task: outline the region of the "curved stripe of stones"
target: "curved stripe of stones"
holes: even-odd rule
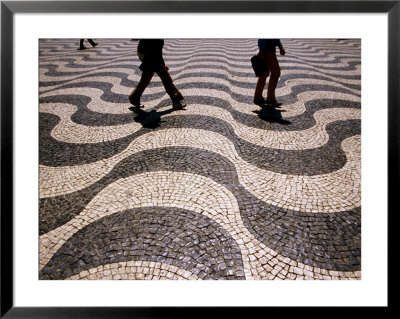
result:
[[[64,80],[64,86],[56,81],[41,82],[41,87],[45,87],[47,83],[54,85],[59,84],[59,86],[51,88],[48,90],[42,90],[39,94],[49,93],[56,90],[64,88],[72,87],[78,83],[70,83],[78,79],[83,88],[85,83],[84,78],[89,77],[87,83],[97,83],[97,86],[104,82],[101,77],[109,75],[109,74],[117,79],[119,78],[121,83],[117,86],[125,87],[129,90],[134,88],[137,82],[126,79],[129,74],[131,77],[131,72],[127,72],[121,76],[117,73],[112,71],[112,69],[106,68],[105,72],[99,72],[99,70],[94,74],[92,70],[89,74],[86,73],[77,75],[75,78]],[[226,74],[221,74],[222,67],[216,67],[212,66],[210,69],[214,68],[218,69],[218,73],[212,75],[212,77],[223,79],[228,82],[233,86],[239,88],[248,88],[253,92],[256,80],[247,80],[253,78],[253,74],[236,75],[226,69],[225,70]],[[293,70],[300,70],[305,73],[299,74],[291,74],[290,72],[283,75],[278,83],[278,89],[286,88],[287,86],[288,80],[306,78],[311,77],[314,81],[316,76],[314,70],[310,71],[314,74],[307,74],[307,70],[300,68],[293,68]],[[348,87],[351,91],[352,87],[352,84],[342,83],[340,81],[343,77],[331,76],[327,79],[328,83],[332,81],[332,86],[337,87],[333,83],[338,83],[344,91]],[[175,74],[171,73],[174,78],[179,79],[187,78],[191,76],[188,72],[192,68],[185,68],[184,74],[180,71],[176,71]],[[150,82],[150,87],[162,87],[161,81]],[[236,76],[248,79],[245,81],[237,81],[232,79]],[[134,72],[137,76],[138,79],[140,75],[138,70],[134,70]],[[354,90],[359,90],[358,85],[353,85]],[[96,74],[99,80],[97,81],[93,78]],[[124,65],[115,65],[120,69]],[[192,67],[198,72],[198,66]],[[324,83],[323,85],[329,88],[328,84]],[[299,83],[295,85],[297,86],[303,85]],[[200,77],[205,77],[202,73]],[[179,87],[183,83],[178,83]],[[64,77],[55,77],[55,79]]]
[[[331,46],[319,46],[312,49],[308,49],[297,46],[294,46],[290,43],[285,43],[284,46],[287,52],[291,53],[291,56],[311,58],[313,57],[317,59],[320,58],[324,58],[328,56],[343,55],[349,56],[351,57],[360,58],[360,48],[352,48],[346,47],[338,48],[334,48]]]
[[[40,59],[40,65],[46,66],[47,65],[51,65],[66,69],[67,67],[71,67],[73,69],[82,69],[84,70],[93,67],[101,67],[110,64],[114,63],[120,60],[129,61],[127,60],[134,61],[134,58],[132,54],[133,48],[122,51],[118,51],[110,53],[104,52],[100,52],[97,48],[92,50],[88,50],[83,53],[81,52],[77,53],[71,52],[66,53],[61,56],[57,56]]]
[[[143,261],[130,261],[126,262],[121,262],[102,265],[82,271],[75,275],[66,278],[66,280],[200,280],[202,279],[187,270],[184,270],[180,268],[166,263]]]
[[[66,61],[62,66],[64,69],[69,67],[68,72],[64,71],[57,70],[60,66],[60,62],[58,59],[57,62],[59,64],[51,64],[51,61],[46,61],[46,65],[45,63],[40,64],[40,68],[42,72],[41,74],[45,75],[49,77],[59,77],[61,81],[66,76],[73,76],[71,75],[83,76],[89,72],[87,71],[101,71],[110,67],[106,61],[98,65],[98,66],[91,63],[87,63],[89,61],[86,61],[85,69],[89,68],[94,70],[74,70],[74,68],[82,69],[77,65],[73,66],[69,64],[72,63],[70,60]],[[121,67],[126,68],[128,72],[128,70],[134,68],[135,64],[135,61],[123,61],[119,59],[115,62],[114,59],[109,62],[114,66],[115,63],[120,63]],[[60,75],[61,72],[64,76]],[[39,79],[42,81],[44,79]],[[41,82],[39,84],[41,87]],[[96,62],[98,61],[96,58]]]
[[[268,205],[251,194],[240,185],[234,165],[227,159],[217,154],[197,149],[178,147],[170,147],[150,150],[129,156],[116,165],[110,173],[101,180],[88,188],[71,194],[41,200],[40,218],[41,222],[40,234],[45,233],[62,225],[79,214],[88,203],[104,188],[118,179],[145,172],[160,171],[186,172],[204,176],[212,179],[229,190],[235,197],[239,205],[239,209],[245,226],[259,241],[284,256],[310,266],[333,270],[350,271],[360,270],[360,232],[361,220],[359,208],[346,212],[340,212],[333,214],[311,214],[293,211]],[[53,212],[62,212],[58,217]],[[56,204],[51,208],[52,202]]]
[[[132,72],[128,73],[128,69],[127,68],[127,73],[117,72],[104,70],[103,72],[96,72],[88,74],[78,76],[75,78],[66,80],[44,81],[39,82],[39,87],[43,87],[56,86],[57,84],[57,87],[44,91],[40,91],[41,94],[53,91],[53,90],[58,89],[60,85],[66,84],[72,81],[77,80],[83,79],[88,76],[91,77],[113,76],[121,79],[121,85],[133,89],[136,85],[138,83],[128,79],[131,73]],[[140,73],[138,72],[134,72],[138,74]],[[92,78],[91,81],[93,81]]]
[[[317,156],[316,161],[313,166],[318,166],[318,162],[324,161],[323,154],[330,155],[320,149],[335,140],[337,135],[335,132],[330,133],[329,128],[331,127],[328,122],[321,126],[321,123],[315,126],[309,131],[301,131],[302,138],[297,140],[297,133],[295,132],[280,134],[257,129],[253,133],[251,129],[244,127],[245,132],[238,128],[239,124],[234,122],[227,112],[204,105],[199,105],[194,107],[190,106],[184,111],[180,111],[176,112],[176,120],[171,120],[178,125],[182,123],[190,124],[192,119],[195,124],[202,123],[207,120],[206,116],[223,121],[224,125],[229,125],[232,129],[232,139],[235,141],[234,133],[240,139],[245,141],[245,150],[247,145],[251,148],[257,144],[256,150],[259,151],[259,147],[266,147],[266,150],[288,151],[293,150],[299,151],[304,150],[314,151]],[[161,117],[165,115],[167,126],[170,118],[173,114],[166,114],[170,109],[159,112],[152,111],[146,116],[138,115],[136,119],[142,117],[139,123],[134,123],[122,126],[82,127],[73,124],[70,120],[71,114],[77,110],[74,106],[67,104],[50,104],[41,104],[40,111],[47,112],[62,117],[64,120],[51,131],[51,136],[65,143],[73,143],[82,144],[103,142],[112,134],[108,140],[116,140],[131,134],[139,130],[142,125],[145,127],[150,126],[156,127],[160,125]],[[263,144],[262,140],[268,136],[271,137],[275,134],[282,135],[282,143],[299,143],[295,148],[287,147],[280,147],[277,140],[273,145]],[[353,118],[340,117],[335,119],[331,118],[331,124],[341,124],[345,123],[344,127],[348,127],[346,120]],[[226,130],[219,131],[218,121],[212,120],[206,126],[213,130],[212,125],[217,122],[216,130],[222,135]],[[325,117],[335,114],[320,109],[316,115],[326,112]],[[68,140],[69,132],[72,134],[73,141]],[[273,161],[272,157],[264,159],[268,162]],[[63,110],[65,110],[69,120],[64,117]],[[339,157],[343,155],[338,147]],[[327,161],[332,160],[331,156],[327,156]],[[333,135],[334,138],[329,139],[329,134]],[[338,132],[340,137],[344,132]],[[311,144],[307,144],[311,141],[315,142]],[[336,109],[342,111],[346,109]],[[304,165],[299,166],[304,169]],[[335,160],[337,156],[333,156]],[[259,141],[256,140],[260,137]]]
[[[195,54],[203,53],[212,55],[214,54],[224,54],[230,58],[234,58],[241,55],[243,56],[256,53],[259,49],[257,44],[257,40],[253,40],[247,44],[230,43],[225,45],[221,45],[213,43],[209,43],[214,46],[211,50],[204,41],[197,45],[193,45],[188,42],[173,46],[168,42],[165,42],[163,51],[165,56],[178,56],[183,57],[189,53],[187,52],[192,52]],[[341,54],[347,56],[345,57],[352,56],[359,57],[360,49],[345,47],[320,46],[316,45],[311,49],[305,49],[298,46],[294,45],[289,41],[284,44],[284,45],[288,52],[293,52],[300,56],[305,56],[309,55],[316,58],[327,57],[334,55],[340,56]],[[286,58],[286,56],[280,56],[280,58]]]
[[[40,113],[39,116],[39,165],[54,166],[77,165],[97,161],[97,160],[111,157],[118,153],[122,152],[132,141],[136,137],[142,134],[146,131],[148,132],[151,129],[142,129],[141,131],[114,141],[90,144],[78,144],[62,143],[54,139],[50,134],[51,130],[58,124],[60,120],[58,116]]]
[[[332,92],[332,99],[336,99],[335,98],[334,92],[344,93],[358,97],[360,96],[349,90],[348,90],[334,86],[322,85],[318,85],[314,84],[312,85],[299,84],[291,86],[291,92],[288,94],[279,97],[279,101],[286,105],[296,102],[298,100],[297,96],[301,93],[305,92],[309,93],[315,91],[325,91]],[[231,95],[232,99],[242,103],[253,103],[253,98],[242,94],[231,91],[230,88],[221,88],[225,91]],[[280,83],[277,87],[277,89],[284,87],[284,83]],[[181,84],[179,88],[184,88],[186,84]],[[196,87],[195,82],[191,86]]]
[[[361,128],[360,120],[354,120],[340,121],[328,124],[326,130],[329,136],[328,143],[318,148],[303,150],[283,150],[263,147],[252,143],[238,137],[233,130],[231,125],[213,117],[194,115],[186,115],[183,121],[181,116],[171,116],[167,118],[165,123],[163,123],[163,128],[192,128],[203,129],[221,134],[229,139],[242,159],[254,166],[278,173],[293,175],[306,175],[310,176],[315,175],[327,174],[340,169],[346,164],[346,157],[341,147],[342,141],[348,137],[360,134]]]
[[[49,64],[51,65],[40,65],[40,68],[47,69],[47,71],[43,74],[49,77],[53,77],[62,79],[63,77],[74,76],[84,76],[86,75],[88,71],[77,71],[73,72],[57,71],[58,65],[53,65]],[[130,63],[128,64],[119,64],[116,66],[121,67],[122,67],[128,70],[132,70],[136,72],[136,74],[141,74],[141,73],[138,68],[134,63]],[[95,69],[96,71],[100,71],[102,70],[106,71],[111,67],[108,65],[102,65],[104,66],[96,67]],[[39,77],[39,83],[43,82]],[[90,67],[93,68],[93,66]]]
[[[53,60],[49,57],[45,59],[39,61],[41,64],[46,65],[46,63],[50,64],[53,62],[57,65],[63,65],[64,67],[79,68],[86,68],[92,66],[97,66],[93,63],[99,63],[98,66],[104,65],[105,63],[114,62],[114,60],[124,58],[128,58],[133,55],[134,49],[133,47],[125,49],[124,51],[115,51],[113,55],[107,54],[103,54],[106,48],[102,47],[102,52],[98,49],[89,51],[85,51],[85,53],[80,52],[73,54],[66,54],[62,56],[54,56]],[[89,64],[85,65],[85,62],[90,62]]]
[[[136,45],[128,44],[130,45],[122,48],[121,43],[107,44],[102,43],[95,48],[92,49],[92,46],[90,45],[87,46],[90,50],[82,51],[76,51],[76,49],[79,44],[80,43],[76,43],[76,46],[72,45],[68,48],[73,50],[74,55],[79,56],[84,56],[89,58],[94,56],[97,57],[111,57],[116,56],[127,53],[128,54],[136,48]],[[72,52],[66,49],[65,53],[70,53]],[[86,42],[84,44],[86,47]]]
[[[319,60],[314,61],[310,60],[314,57],[301,56],[301,57],[293,55],[292,58],[289,54],[283,58],[279,59],[281,63],[295,63],[299,64],[300,63],[310,67],[317,67],[323,72],[328,72],[332,70],[337,71],[347,71],[356,70],[358,65],[360,65],[359,57],[353,56],[345,56],[341,57],[340,55],[329,54],[325,55],[329,57],[335,59],[331,61],[317,61]],[[342,63],[347,65],[339,65]]]
[[[205,52],[199,50],[198,52],[180,53],[164,54],[164,58],[170,67],[183,60],[188,60],[187,63],[191,63],[190,59],[195,59],[198,57],[204,58],[208,61],[221,61],[217,58],[227,59],[226,63],[228,67],[241,67],[234,62],[241,63],[246,62],[251,66],[250,59],[254,54],[254,50],[244,54],[236,53],[233,55],[227,55],[226,51],[219,54],[214,52],[210,53]],[[329,54],[327,54],[319,58],[325,58],[323,57],[331,58],[331,60],[325,61],[323,66],[317,65],[322,71],[337,70],[355,70],[356,66],[360,64],[359,57],[353,56],[344,56]],[[278,56],[278,60],[282,63],[300,63],[306,66],[314,66],[314,64],[321,64],[321,61],[316,60],[312,62],[312,55],[306,60],[307,56],[292,56],[288,55],[283,58]],[[339,65],[342,63],[349,64],[345,66]],[[352,58],[356,61],[351,61]]]
[[[68,63],[62,65],[63,69],[68,68],[77,68],[88,69],[88,68],[100,70],[109,68],[111,63],[113,68],[117,65],[123,66],[129,69],[134,68],[136,72],[140,72],[137,70],[140,63],[134,56],[131,58],[127,57],[124,59],[120,59],[116,57],[117,61],[110,61],[109,64],[105,63],[100,63],[99,65],[89,64],[82,64],[84,65],[77,64],[73,65]],[[245,76],[254,75],[252,71],[250,62],[244,65],[232,63],[227,61],[223,61],[225,65],[217,67],[223,67],[235,76]],[[50,64],[47,61],[47,64],[41,64],[40,67],[49,69],[44,75],[51,76],[59,76],[57,77],[76,75],[85,74],[86,70],[71,72],[73,71],[59,71],[55,70],[61,65],[57,64]],[[356,69],[354,66],[361,64],[356,61],[350,61],[348,67],[340,67],[336,64],[335,68],[325,68],[321,66],[316,66],[320,72],[329,72],[330,70],[341,71],[351,71]],[[311,63],[300,61],[292,61],[297,64],[288,68],[285,64],[286,64],[292,60],[285,60],[280,63],[283,63],[283,69],[294,69],[298,68],[302,69],[316,68]],[[182,68],[182,63],[178,63],[183,59],[171,58],[167,62],[171,70],[171,74],[173,75]],[[185,69],[193,68],[203,60],[196,61],[196,56],[190,58],[184,66]],[[207,63],[215,62],[220,64],[222,60],[214,56],[206,59]],[[237,61],[243,63],[243,62],[250,61],[248,56],[244,56],[242,59],[237,59]],[[236,69],[243,69],[243,72],[239,72],[231,69],[233,67]],[[345,77],[350,76],[345,74],[340,74],[340,77]],[[199,56],[199,58],[203,58],[203,56]],[[189,60],[193,58],[193,62]],[[303,65],[300,68],[299,64]]]
[[[136,45],[130,45],[123,48],[114,48],[112,44],[106,45],[103,44],[94,49],[90,46],[88,47],[92,50],[76,51],[76,46],[71,47],[65,50],[59,51],[53,51],[54,54],[50,54],[49,50],[41,46],[42,52],[39,58],[40,62],[54,61],[59,57],[64,58],[68,58],[70,57],[78,59],[86,59],[90,60],[94,57],[102,59],[112,59],[119,56],[132,54],[133,51],[136,51]]]
[[[86,107],[91,102],[92,98],[88,95],[70,95],[53,95],[45,97],[41,97],[39,100],[39,104],[50,103],[67,103],[73,105],[77,107],[77,111],[71,116],[71,120],[75,123],[87,126],[112,126],[124,124],[128,124],[134,122],[134,113],[122,114],[114,114],[93,112]],[[127,97],[126,95],[123,102],[129,107],[130,105],[127,101]],[[104,82],[104,86],[108,87],[112,85],[105,83]],[[115,103],[119,103],[117,100]],[[162,97],[162,94],[159,95]]]
[[[311,54],[329,52],[340,52],[344,50],[346,51],[352,50],[356,52],[360,52],[361,43],[357,42],[351,43],[341,43],[337,41],[333,42],[328,40],[324,43],[319,43],[320,39],[318,39],[319,44],[312,41],[303,40],[295,41],[298,39],[290,39],[289,41],[285,41],[283,38],[282,40],[286,47],[294,50]]]
[[[115,103],[127,103],[127,96],[133,87],[126,87],[117,82],[119,78],[112,77],[113,84],[103,81],[101,77],[97,80],[89,77],[87,81],[83,81],[68,83],[59,87],[51,89],[46,92],[41,92],[42,97],[46,96],[50,96],[51,93],[56,94],[63,90],[70,91],[74,88],[80,88],[80,92],[75,94],[85,94],[87,88],[87,94],[93,94],[90,89],[97,89],[102,91],[102,95],[97,97],[106,102]],[[302,79],[298,81],[293,78],[293,82],[289,81],[282,83],[278,90],[282,90],[279,96],[280,100],[284,100],[285,104],[288,104],[287,97],[291,98],[296,102],[298,98],[297,93],[301,93],[306,92],[310,94],[312,91],[325,92],[331,92],[332,99],[336,99],[334,93],[338,92],[349,95],[354,96],[353,101],[355,98],[360,99],[359,94],[347,89],[340,84],[336,85],[332,80],[324,84],[314,84],[314,80],[309,83]],[[214,81],[217,83],[211,83],[209,78],[208,81],[197,81],[196,78],[189,78],[185,82],[179,81],[178,86],[179,90],[192,90],[201,91],[205,95],[210,91],[220,90],[239,102],[248,103],[253,105],[253,101],[249,96],[253,90],[253,84],[248,82],[247,87],[242,88],[223,83],[227,81]],[[155,82],[150,86],[152,90],[150,94],[145,94],[145,100],[150,98],[154,100],[154,95],[166,96],[163,88],[161,82]],[[244,93],[239,93],[241,91]]]
[[[222,79],[228,81],[232,86],[240,88],[248,88],[255,89],[256,80],[255,76],[253,82],[246,82],[237,80],[229,74],[214,73],[208,72],[202,72],[185,73],[184,75],[178,75],[174,78],[176,81],[188,77],[211,77]],[[279,80],[277,88],[285,87],[285,83],[289,80],[300,79],[316,79],[334,82],[333,78],[329,78],[322,75],[302,73],[303,74],[292,74],[282,74]],[[354,85],[340,82],[341,77],[336,77],[335,82],[351,89],[361,90],[361,85]],[[295,68],[291,69],[302,70],[302,71],[305,69]],[[127,82],[121,82],[121,85],[123,85]]]
[[[291,63],[300,64],[310,67],[317,67],[323,71],[329,72],[331,70],[335,70],[347,71],[356,70],[358,65],[360,64],[360,57],[356,56],[340,56],[340,54],[328,53],[318,57],[320,58],[329,58],[333,60],[324,61],[323,65],[318,59],[313,61],[314,56],[301,55],[303,56],[296,56],[295,52],[291,57],[290,52],[284,57],[278,57],[279,62],[285,64]],[[250,58],[255,54],[254,50],[244,54],[235,53],[234,55],[229,55],[225,52],[218,54],[203,52],[194,52],[188,51],[188,53],[174,53],[170,55],[164,55],[167,64],[172,67],[179,65],[182,60],[189,65],[193,62],[192,59],[201,58],[208,61],[219,61],[224,60],[228,67],[233,67],[246,68],[245,64],[241,66],[239,65],[244,62],[249,65],[251,70],[251,65]],[[342,62],[346,65],[341,65]]]
[[[211,50],[203,43],[196,47],[192,47],[184,44],[177,46],[173,49],[168,46],[165,46],[163,52],[164,57],[168,59],[184,59],[190,56],[190,58],[201,55],[213,57],[223,57],[233,61],[241,61],[244,59],[257,53],[258,47],[253,45],[251,46],[238,49],[234,43],[228,49],[220,47],[216,47]],[[300,50],[295,47],[287,46],[287,56],[278,56],[279,60],[297,59],[306,58],[310,59],[315,58],[315,62],[323,58],[329,58],[332,60],[327,60],[328,64],[341,63],[341,59],[347,59],[349,58],[360,59],[359,50],[341,49],[337,50],[329,48],[319,50],[319,52],[313,52],[305,50]]]
[[[65,76],[73,75],[77,73],[86,73],[89,69],[100,70],[109,67],[110,65],[119,64],[123,65],[128,68],[132,68],[134,66],[138,64],[138,59],[135,58],[131,52],[125,52],[114,56],[104,56],[104,58],[100,58],[97,56],[70,56],[66,57],[52,61],[47,60],[40,63],[40,68],[47,69],[49,70],[44,75],[51,76],[59,76],[56,74],[61,74]],[[62,69],[57,71],[57,68]]]
[[[302,69],[318,69],[320,72],[329,74],[331,70],[332,71],[355,71],[360,63],[356,61],[348,61],[349,66],[343,66],[341,67],[337,66],[328,68],[320,65],[314,65],[310,62],[294,60],[286,60],[280,61],[281,66],[281,70],[288,70],[297,68]],[[254,77],[254,72],[251,67],[250,57],[246,57],[240,61],[241,63],[246,62],[242,65],[228,63],[224,61],[222,67],[227,68],[233,75],[242,76],[248,76],[253,75]],[[179,60],[170,59],[167,64],[173,74],[182,67],[182,63],[178,62]],[[183,66],[186,68],[191,68],[195,67],[197,63],[202,63],[195,60],[184,63],[192,63]],[[212,63],[212,62],[220,64],[222,60],[215,58],[211,58],[211,57],[204,61],[208,63]],[[229,69],[233,67],[233,68],[237,69],[243,69],[242,73],[236,70]],[[291,63],[296,63],[292,66],[287,65]],[[341,75],[339,76],[346,76],[346,74]],[[171,63],[172,60],[176,63]]]
[[[175,116],[164,117],[161,129],[174,128],[195,128],[204,129],[218,133],[230,139],[235,147],[238,153],[243,159],[257,167],[284,174],[305,175],[316,175],[328,173],[340,169],[346,162],[346,157],[341,148],[341,142],[346,138],[360,133],[360,120],[351,120],[334,122],[326,126],[326,131],[330,138],[326,144],[318,148],[292,151],[262,147],[251,143],[238,137],[230,124],[222,120],[202,115],[183,115]],[[143,128],[131,135],[123,138],[105,143],[85,144],[71,144],[59,142],[49,135],[55,121],[50,123],[48,127],[40,126],[40,164],[50,166],[61,166],[88,163],[115,155],[116,150],[122,151],[138,136],[148,133],[151,128]],[[160,123],[160,117],[154,112],[147,116],[148,123]],[[40,125],[46,121],[41,119],[55,118],[53,116],[40,115]]]
[[[214,221],[200,214],[186,210],[160,207],[140,208],[111,215],[94,222],[76,233],[67,240],[40,272],[40,279],[63,279],[89,269],[102,265],[119,262],[138,261],[162,262],[187,270],[202,279],[245,279],[243,265],[240,250],[235,241]]]
[[[354,93],[340,88],[314,85],[309,86],[305,85],[296,85],[291,88],[291,93],[279,98],[284,104],[288,104],[297,102],[297,97],[301,92],[320,91],[327,91],[332,92],[332,99],[316,100],[306,102],[306,111],[294,118],[290,118],[290,125],[284,127],[278,123],[273,123],[258,119],[254,116],[239,112],[233,108],[229,102],[224,99],[214,97],[206,96],[206,90],[204,91],[205,97],[197,96],[193,97],[186,95],[185,98],[188,103],[209,103],[209,105],[221,107],[230,112],[235,120],[247,126],[271,130],[303,130],[313,126],[316,122],[312,114],[319,109],[337,106],[335,107],[353,107],[360,108],[360,103],[335,99],[334,91],[354,95]],[[132,121],[132,117],[128,115],[118,115],[112,114],[100,115],[87,109],[86,105],[90,102],[89,98],[86,99],[81,96],[68,95],[69,103],[77,106],[78,110],[72,118],[76,123],[85,125],[111,125],[123,124]],[[127,95],[114,93],[111,90],[112,84],[101,82],[94,82],[92,83],[72,83],[65,86],[69,88],[80,87],[84,84],[89,88],[101,89],[104,92],[100,99],[106,102],[121,103],[127,103]],[[252,98],[233,92],[227,85],[219,85],[207,83],[197,83],[193,82],[179,85],[179,90],[201,89],[216,89],[227,93],[235,100],[242,103],[253,103]],[[65,102],[67,96],[57,95],[40,98],[40,103],[49,102]],[[148,99],[162,98],[166,94],[161,89],[160,92],[147,95]],[[85,117],[91,118],[98,115],[99,119],[85,124]],[[125,118],[127,122],[110,121],[114,116],[118,119]],[[163,105],[170,103],[169,97],[162,101]],[[103,124],[102,120],[102,116],[106,117],[107,123]],[[146,94],[142,100],[146,103]],[[316,107],[307,107],[311,104]],[[316,101],[321,102],[317,106]]]
[[[199,73],[197,68],[197,72],[181,74],[181,72],[177,72],[178,75],[174,77],[175,82],[181,79],[196,77],[205,77],[222,79],[230,83],[237,88],[254,88],[254,83],[250,83],[233,79],[231,74],[226,74],[207,72]],[[279,87],[284,87],[286,82],[295,79],[305,79],[309,78],[314,80],[317,79],[335,82],[350,89],[360,90],[362,88],[358,85],[347,83],[342,83],[338,77],[334,79],[326,77],[322,75],[303,73],[289,74],[283,74],[280,78],[280,82]],[[120,85],[128,88],[132,88],[136,87],[137,82],[127,79],[131,74],[120,72],[107,71],[103,72],[95,72],[88,75],[91,79],[88,81],[93,81],[93,77],[99,77],[99,81],[102,82],[100,77],[109,76],[115,77],[120,79]],[[70,80],[52,81],[40,82],[39,86],[44,88],[51,86],[58,86],[40,92],[40,94],[47,93],[57,90],[64,87],[63,85],[73,84],[69,82],[78,81],[85,84],[84,80],[87,75],[82,75]]]
[[[40,166],[40,197],[44,197],[60,195],[76,191],[85,188],[99,180],[111,171],[116,164],[123,159],[141,150],[172,146],[186,146],[209,150],[222,155],[231,160],[237,169],[240,181],[247,190],[264,201],[280,207],[288,207],[295,210],[317,213],[321,211],[328,213],[334,213],[360,206],[361,202],[360,183],[361,137],[357,135],[348,138],[342,142],[342,147],[348,160],[342,169],[328,174],[312,176],[294,175],[285,175],[258,168],[245,161],[240,157],[231,141],[223,135],[202,129],[173,128],[171,129],[155,131],[139,137],[134,141],[121,153],[117,154],[111,158],[101,160],[91,164],[61,167]]]
[[[254,114],[259,116],[243,113],[232,107],[229,101],[212,96],[194,96],[186,95],[185,100],[190,104],[204,104],[221,108],[231,113],[234,120],[240,124],[260,129],[279,131],[299,131],[309,129],[315,125],[314,113],[321,109],[336,108],[360,108],[360,103],[345,100],[331,99],[322,99],[312,100],[305,102],[305,111],[294,117],[290,117],[288,125],[283,126],[279,121],[275,122],[263,117],[264,114],[259,110],[255,110]],[[133,122],[135,118],[135,113],[129,114],[107,114],[96,118],[99,113],[88,110],[86,106],[90,99],[80,95],[76,96],[68,95],[69,103],[78,107],[78,111],[74,113],[71,119],[78,124],[90,126],[117,125],[129,123]],[[61,95],[59,96],[53,96],[45,97],[40,99],[41,103],[54,102],[64,103],[67,96]],[[153,108],[154,112],[159,108],[170,105],[170,99],[166,97]],[[162,92],[157,94],[152,94],[152,98],[155,96],[161,99],[165,96]],[[284,110],[280,111],[279,109],[275,111],[284,114]],[[296,97],[295,102],[297,101],[297,94],[292,94]],[[159,116],[165,114],[164,110]],[[105,99],[105,94],[100,98]],[[167,111],[172,113],[172,110]]]
[[[222,68],[234,76],[242,76],[246,77],[255,75],[251,67],[250,63],[234,64],[230,64],[222,59],[210,59],[204,60],[200,57],[186,62],[177,62],[173,64],[169,63],[171,75],[182,72],[182,70],[197,68],[205,62],[211,67],[218,68]],[[129,69],[134,69],[137,74],[141,74],[138,68],[140,63],[135,58],[128,58],[124,59],[118,59],[107,64],[103,63],[97,66],[92,64],[89,66],[93,69],[92,71],[119,67],[123,67]],[[61,77],[77,75],[83,75],[87,73],[85,70],[80,72],[70,72],[66,70],[60,71],[55,70],[60,67],[65,68],[61,65],[57,64],[44,64],[40,65],[40,69],[48,69],[44,75],[49,76],[57,76]],[[330,74],[330,72],[324,71],[319,67],[298,63],[288,66],[286,62],[283,62],[282,67],[285,70],[293,70],[297,69],[304,70],[311,70],[313,71],[318,70],[318,72]],[[353,78],[355,75],[343,73],[339,73],[334,75],[339,78]],[[238,71],[242,68],[242,72]],[[350,72],[354,70],[346,70]],[[338,71],[333,69],[332,69],[334,71]]]
[[[102,76],[112,76],[120,79],[120,86],[127,87],[127,93],[136,86],[137,83],[126,78],[130,75],[126,73],[108,72],[96,72],[89,75],[90,79],[86,82],[83,80],[86,76],[80,76],[74,79],[73,80],[80,79],[82,80],[77,83],[69,83],[71,80],[66,80],[59,82],[46,82],[41,86],[52,85],[60,85],[55,88],[40,92],[40,94],[48,93],[59,89],[75,87],[79,85],[79,87],[95,87],[104,90],[104,99],[107,100],[107,95],[111,95],[115,99],[114,93],[111,90],[113,85],[105,85],[104,81],[100,81]],[[252,82],[237,81],[232,78],[233,74],[209,73],[203,74],[196,73],[190,73],[180,74],[174,78],[177,80],[189,78],[194,76],[205,77],[205,76],[222,79],[228,82],[233,86],[239,88],[248,88],[253,90],[255,85],[255,79],[253,84]],[[286,82],[295,79],[304,79],[308,78],[325,80],[334,82],[332,79],[317,75],[304,73],[305,74],[287,74],[282,76],[278,84],[278,89],[286,87]],[[340,82],[340,78],[339,77],[337,83],[351,89],[359,90],[360,86]],[[162,82],[151,83],[150,87],[162,87]],[[100,80],[97,82],[92,78],[96,76]],[[180,89],[184,84],[179,83],[178,85]],[[142,97],[146,98],[146,94]],[[246,101],[250,98],[246,97]],[[355,94],[352,91],[351,94]],[[125,97],[125,103],[126,101],[126,95]],[[330,90],[331,86],[328,87]]]

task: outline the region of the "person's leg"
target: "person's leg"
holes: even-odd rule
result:
[[[271,73],[270,79],[268,84],[267,97],[267,102],[276,102],[275,89],[276,91],[277,84],[281,74],[279,63],[276,56],[275,52],[268,52],[266,55],[267,62]]]
[[[88,39],[89,43],[94,47],[99,43],[93,41],[92,39]]]
[[[257,82],[255,91],[254,96],[254,102],[261,101],[263,100],[263,92],[268,74],[267,72],[266,74],[259,76]]]
[[[270,71],[269,66],[265,57],[265,53],[264,50],[260,50],[258,57],[262,59],[266,67],[266,73],[258,77],[258,78],[254,94],[254,103],[260,106],[264,106],[265,102],[264,98],[263,97],[263,93],[266,83],[267,78],[269,75]]]
[[[80,44],[78,50],[86,49],[85,48],[84,43],[84,39],[80,39]]]
[[[131,104],[132,104],[137,107],[140,107],[140,100],[143,93],[146,88],[149,84],[155,72],[143,71],[140,79],[139,82],[136,87],[131,93],[128,98]]]
[[[169,95],[173,103],[181,102],[184,98],[177,88],[176,88],[170,75],[167,69],[163,68],[161,70],[157,71],[157,74],[160,78],[168,95]]]

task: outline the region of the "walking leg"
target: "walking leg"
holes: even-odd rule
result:
[[[176,103],[181,101],[184,99],[182,95],[173,83],[173,81],[169,73],[166,69],[165,70],[164,68],[156,72],[158,75],[162,81],[162,82],[167,93],[170,97],[173,103]]]
[[[267,102],[276,102],[275,89],[276,91],[277,84],[281,74],[280,66],[275,53],[271,52],[268,56],[268,61],[271,72],[271,74],[268,86],[267,95]]]
[[[88,39],[89,43],[94,47],[99,43],[94,42],[92,39]]]
[[[154,74],[154,72],[143,71],[139,82],[136,87],[131,93],[128,98],[131,104],[132,104],[137,107],[140,107],[140,100],[143,93],[146,88],[149,84]]]

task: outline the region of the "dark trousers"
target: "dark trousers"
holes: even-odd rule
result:
[[[159,76],[162,82],[167,93],[171,99],[173,103],[183,100],[183,96],[175,86],[171,77],[167,69],[163,68],[155,72],[143,71],[139,82],[135,89],[132,92],[129,97],[131,103],[139,105],[141,97],[144,91],[149,84],[154,74],[155,73]]]

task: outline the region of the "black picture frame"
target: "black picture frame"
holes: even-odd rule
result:
[[[388,13],[388,162],[388,219],[396,210],[399,185],[399,137],[400,127],[397,123],[399,119],[400,65],[400,1],[205,1],[170,1],[1,1],[1,196],[1,311],[0,316],[6,318],[184,318],[189,318],[194,315],[211,317],[221,310],[224,317],[231,315],[242,315],[237,309],[220,309],[182,307],[152,308],[139,307],[134,308],[126,307],[90,307],[84,308],[69,307],[55,308],[39,307],[27,308],[14,306],[13,273],[13,107],[13,18],[15,13],[121,13],[125,12],[194,13],[254,13],[258,12],[273,13]],[[254,310],[258,312],[264,309],[254,308],[245,310],[246,317],[252,317]],[[296,308],[296,316],[309,310],[303,308]],[[388,246],[390,252],[390,245],[392,233],[388,231]],[[391,302],[388,298],[388,306],[379,309],[389,310]],[[338,308],[330,309],[335,314]]]

